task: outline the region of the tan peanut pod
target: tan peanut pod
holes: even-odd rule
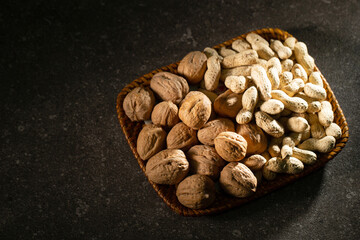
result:
[[[248,33],[246,37],[247,43],[248,41],[251,45],[254,44],[263,44],[267,46],[269,46],[269,42],[263,38],[259,35],[255,33],[249,33],[249,35]]]
[[[266,113],[273,115],[281,113],[284,109],[284,105],[281,101],[274,99],[270,99],[264,102],[260,105],[260,110]]]
[[[137,139],[137,146],[136,144],[138,154],[142,160],[146,160],[150,158],[157,153],[165,148],[166,144],[166,137],[167,133],[160,127],[153,124],[146,124],[140,132]]]
[[[269,42],[267,41],[259,35],[255,33],[249,33],[246,37],[246,39],[251,45],[254,50],[258,52],[259,57],[265,59],[265,60],[269,60],[271,58],[276,56],[274,51],[269,47]]]
[[[271,83],[272,89],[278,89],[280,85],[280,80],[278,70],[274,67],[272,67],[267,70],[267,75]]]
[[[222,67],[225,68],[232,68],[241,66],[254,64],[257,62],[258,56],[257,52],[254,50],[251,49],[243,51],[242,52],[231,55],[224,57],[223,61],[222,62]]]
[[[341,136],[342,135],[342,131],[340,127],[335,123],[331,123],[330,126],[328,126],[325,130],[327,136],[333,136],[335,139],[339,139]]]
[[[304,93],[308,96],[316,100],[322,100],[326,99],[327,94],[326,93],[325,89],[321,86],[316,85],[311,83],[306,83],[304,87]]]
[[[297,41],[294,37],[288,37],[284,42],[284,46],[286,46],[290,48],[292,50],[294,50],[295,45]]]
[[[189,171],[189,163],[186,158],[184,152],[178,149],[167,149],[158,153],[149,159],[146,165],[146,170],[145,172],[149,180],[158,184],[164,184],[173,185],[179,183],[186,176]]]
[[[284,92],[280,90],[272,90],[271,94],[272,96],[272,98],[279,100],[284,104],[285,108],[286,108],[294,112],[301,113],[303,113],[307,111],[308,105],[306,101],[301,98],[297,97],[291,97],[289,96]]]
[[[267,162],[262,169],[262,175],[266,180],[271,181],[275,180],[275,179],[277,175],[278,174],[274,172],[269,170],[267,166],[268,162]]]
[[[320,111],[321,109],[321,102],[312,98],[308,96],[304,93],[302,92],[300,92],[296,94],[295,97],[299,97],[303,99],[308,103],[308,107],[307,112],[310,113],[316,113]]]
[[[242,124],[249,123],[251,120],[253,116],[253,112],[258,100],[258,92],[256,88],[254,87],[249,87],[244,93],[242,97],[242,107],[243,107],[236,116],[236,122],[240,124]]]
[[[280,82],[279,89],[281,89],[285,86],[289,84],[290,84],[293,79],[293,76],[291,72],[287,71],[284,72],[279,75],[279,78]]]
[[[218,96],[217,94],[211,91],[209,91],[205,89],[199,88],[197,91],[204,93],[210,100],[212,103],[213,103]]]
[[[279,74],[282,73],[282,66],[280,60],[276,57],[274,57],[270,59],[266,62],[266,67],[263,68],[267,69],[274,68],[278,71]]]
[[[246,50],[251,49],[251,45],[244,39],[237,39],[239,40],[235,40],[232,44],[231,47],[238,52],[240,52]]]
[[[258,65],[257,65],[253,67],[251,71],[251,76],[255,84],[259,90],[260,95],[261,99],[265,100],[265,101],[271,98],[271,83],[267,76],[267,74],[264,68]]]
[[[307,73],[308,74],[310,74],[312,72],[313,72],[315,65],[314,60],[308,53],[307,47],[305,43],[301,42],[297,42],[294,47],[294,54],[296,59],[299,64],[301,64]]]
[[[257,184],[257,180],[255,176],[250,169],[241,163],[235,162],[231,162],[225,166],[221,172],[219,182],[222,189],[227,193],[233,196],[240,198],[247,197],[253,194],[256,190]]]
[[[303,132],[308,126],[309,125],[306,119],[301,117],[293,117],[289,118],[286,125],[288,130],[295,132]]]
[[[217,56],[213,56],[207,59],[207,69],[204,76],[204,82],[206,90],[212,91],[216,89],[218,87],[220,75],[221,73],[221,67],[219,58]]]
[[[288,137],[289,137],[292,143],[291,145],[292,147],[296,146],[300,143],[304,132],[296,133],[298,132],[293,132],[289,133]]]
[[[213,105],[214,107],[215,112],[221,116],[226,117],[231,117],[231,118],[235,117],[242,107],[242,94],[238,94],[234,93],[230,90],[227,90],[216,98]]]
[[[312,72],[309,77],[309,83],[323,87],[323,80],[322,80],[320,72]]]
[[[299,173],[303,171],[304,166],[302,162],[296,158],[292,157],[288,157],[288,158],[284,160],[279,158],[271,158],[268,162],[266,166],[268,170],[278,173],[282,173],[295,174]]]
[[[252,123],[244,124],[237,124],[236,130],[236,134],[237,133],[244,137],[248,144],[247,149],[247,155],[259,154],[263,152],[267,149],[267,145],[268,141],[267,142],[267,137],[260,127],[259,127],[254,123],[250,122]]]
[[[315,163],[317,159],[317,155],[314,152],[307,150],[302,149],[295,147],[293,149],[293,154],[292,156],[298,159],[304,163],[310,165]]]
[[[214,140],[215,148],[217,153],[226,161],[230,162],[234,162],[242,160],[246,155],[247,147],[247,141],[240,135],[234,132],[221,132]]]
[[[185,77],[189,83],[194,84],[196,84],[200,82],[203,78],[206,68],[206,64],[207,58],[205,54],[199,51],[193,51],[189,53],[180,61],[180,62],[177,69],[179,74]]]
[[[174,126],[169,132],[166,139],[167,147],[169,149],[180,149],[184,151],[186,151],[192,146],[198,143],[198,140],[196,136],[197,132],[193,129],[187,126],[182,122],[180,122]]]
[[[284,46],[281,41],[277,40],[275,40],[271,39],[270,43],[270,47],[276,52],[280,59],[285,59],[289,58],[292,54],[292,50],[288,47]]]
[[[284,138],[281,137],[277,138],[271,138],[268,149],[268,151],[271,156],[271,157],[275,157],[280,156],[281,150],[281,146],[283,139]]]
[[[322,101],[321,104],[321,109],[318,114],[318,116],[320,124],[324,126],[324,127],[328,127],[333,122],[334,118],[334,114],[332,110],[332,106],[331,106],[330,102],[326,101]]]
[[[235,132],[235,127],[233,122],[229,119],[225,118],[217,118],[219,119],[215,119],[208,122],[199,130],[197,134],[199,141],[203,144],[211,146],[214,146],[214,140],[217,136],[219,134],[222,132],[231,131]]]
[[[224,85],[228,88],[233,92],[236,93],[243,93],[247,88],[248,83],[247,79],[243,76],[228,76],[225,80]]]
[[[323,126],[320,123],[316,114],[309,114],[309,118],[310,128],[312,138],[315,138],[320,139],[326,136],[325,130]]]
[[[171,101],[176,104],[180,103],[183,98],[188,94],[189,90],[189,86],[187,82],[184,78],[169,72],[160,72],[155,74],[152,78],[150,82],[150,86],[151,88],[162,100],[167,101]]]
[[[332,136],[326,136],[322,139],[310,138],[306,140],[298,146],[298,148],[313,151],[317,151],[321,153],[327,153],[331,151],[335,146],[336,142],[336,139]]]
[[[304,112],[306,113],[295,113],[294,111],[291,115],[291,117],[301,117],[307,120],[308,122],[308,113]]]
[[[308,82],[308,76],[305,70],[300,64],[296,63],[291,70],[294,79],[297,78],[301,78],[304,82],[304,83]]]
[[[282,142],[282,146],[288,145],[286,146],[290,146],[288,147],[293,148],[295,145],[295,143],[293,139],[291,138],[293,137],[287,136],[283,138]],[[285,158],[284,156],[283,158]]]
[[[222,69],[221,73],[220,78],[221,81],[225,81],[225,79],[229,76],[250,76],[251,74],[252,65],[245,65],[247,66],[243,66],[227,69]]]
[[[263,156],[256,154],[248,157],[243,160],[242,159],[242,163],[246,165],[249,169],[253,171],[253,172],[261,169],[267,161]]]
[[[256,64],[261,66],[266,69],[267,69],[267,65],[268,61],[264,59],[258,58],[257,60],[257,64],[256,62],[255,66]]]
[[[304,90],[304,87],[305,85],[302,79],[298,78],[294,78],[288,85],[283,86],[281,90],[285,92],[285,93],[291,97],[293,97],[295,94]]]
[[[151,117],[152,122],[156,125],[159,125],[165,127],[172,127],[178,123],[180,121],[178,115],[178,108],[175,104],[170,101],[163,101],[156,105],[155,106],[152,112]]]
[[[292,149],[293,148],[288,145],[283,145],[281,149],[280,155],[282,159],[285,159],[291,157],[293,153]]]
[[[283,126],[279,124],[279,122],[267,114],[261,111],[259,111],[255,113],[255,116],[256,124],[265,131],[265,132],[274,137],[281,137],[284,133],[284,128]]]
[[[310,138],[311,136],[311,129],[310,124],[307,129],[300,134],[302,134],[301,137],[301,141],[304,141]],[[297,143],[296,145],[298,145]]]
[[[223,57],[219,55],[217,51],[213,48],[207,47],[203,50],[203,53],[207,56],[205,57],[210,58],[212,56],[217,56],[221,62],[223,59]]]
[[[223,57],[225,57],[236,54],[237,52],[231,49],[225,48],[227,47],[221,47],[219,50],[219,54]]]
[[[281,62],[282,72],[291,72],[292,66],[293,68],[294,62],[290,59],[286,59],[282,61]]]

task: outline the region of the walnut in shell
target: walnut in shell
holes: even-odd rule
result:
[[[150,116],[152,111],[155,104],[155,98],[153,93],[149,88],[137,87],[127,94],[123,102],[123,108],[125,112],[125,113],[129,118],[132,121],[141,121],[150,119]]]
[[[260,127],[253,123],[249,123],[247,124],[238,124],[236,128],[236,132],[242,136],[243,137],[244,137],[248,144],[247,147],[247,155],[259,154],[263,152],[267,149],[267,145],[268,143],[267,138],[265,134]]]
[[[189,97],[186,97],[182,103],[179,110],[179,118],[188,126],[194,129],[200,129],[209,119],[211,114],[212,106],[210,99],[204,94],[202,92],[196,91],[196,93],[191,92],[188,94],[193,94]]]
[[[215,112],[221,116],[235,118],[238,113],[242,107],[242,96],[243,95],[234,93],[230,90],[227,90],[216,98],[214,102],[214,108]]]
[[[158,153],[148,160],[145,173],[151,181],[160,184],[166,184],[171,185],[179,183],[183,179],[185,178],[189,170],[189,163],[186,158],[184,152],[178,149],[167,149]]]
[[[167,141],[167,147],[170,149],[180,149],[184,151],[187,151],[191,146],[196,145],[198,141],[196,135],[197,131],[187,126],[182,122],[180,122],[174,126],[169,132],[167,136],[166,143]]]
[[[137,139],[137,151],[141,159],[146,160],[148,159],[166,147],[166,133],[161,127],[153,125],[154,124],[146,124],[140,132]]]
[[[219,181],[222,188],[225,192],[231,195],[236,197],[241,198],[247,197],[251,195],[256,191],[257,183],[257,179],[251,170],[244,164],[235,162],[231,162],[225,166],[221,172]]]
[[[181,182],[179,184],[176,191],[176,195],[180,203],[185,206],[189,208],[196,209],[200,209],[205,208],[209,206],[214,202],[215,198],[215,185],[213,181],[209,177],[202,175],[193,175],[186,178]]]
[[[189,91],[189,86],[187,82],[183,77],[173,74],[169,72],[159,72],[153,76],[150,82],[150,86],[151,88],[162,100],[167,101],[171,101],[176,104],[180,103],[180,102],[186,95]]]
[[[221,170],[225,164],[225,162],[217,153],[214,147],[203,145],[196,145],[192,147],[186,154],[188,160],[190,164],[190,172],[195,174],[206,175],[214,180],[218,179]]]
[[[206,66],[207,58],[205,54],[199,51],[193,51],[189,53],[188,53],[180,62],[177,69],[179,74],[184,76],[188,81],[188,82],[192,84],[196,84],[200,82],[203,78],[206,68]]]
[[[170,101],[164,101],[154,106],[151,116],[151,119],[154,124],[166,127],[172,127],[179,122],[178,112],[178,108],[175,104]]]
[[[216,137],[214,141],[215,144],[215,148],[218,154],[225,160],[229,162],[233,162],[242,160],[245,157],[247,149],[247,145],[248,145],[245,139],[240,135],[234,132],[222,132]]]
[[[234,124],[230,119],[224,118],[219,118],[208,122],[199,130],[197,135],[200,142],[205,145],[214,146],[214,140],[220,132],[230,131],[234,132],[235,130]]]

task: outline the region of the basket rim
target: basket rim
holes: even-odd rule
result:
[[[183,206],[179,207],[170,201],[170,194],[174,192],[175,186],[166,186],[167,190],[163,191],[164,185],[155,184],[148,179],[145,173],[145,161],[142,160],[138,154],[136,148],[136,139],[130,134],[134,131],[127,131],[127,125],[128,117],[124,114],[123,105],[123,101],[125,97],[133,88],[144,85],[148,86],[153,75],[159,72],[165,71],[170,72],[177,73],[177,67],[180,61],[179,61],[154,70],[134,80],[125,86],[118,94],[116,102],[116,107],[118,119],[126,139],[139,165],[149,182],[157,193],[170,208],[177,213],[184,216],[200,216],[219,213],[252,201],[256,199],[264,196],[269,193],[277,190],[290,184],[303,177],[316,171],[324,166],[329,161],[335,157],[345,146],[349,137],[349,128],[344,114],[329,84],[317,66],[315,64],[315,70],[319,71],[324,83],[324,87],[327,92],[327,96],[326,100],[330,101],[336,114],[338,121],[342,120],[342,135],[340,139],[338,139],[335,147],[330,153],[320,155],[316,164],[309,166],[308,164],[302,173],[294,175],[281,175],[279,181],[284,181],[283,183],[276,185],[272,182],[262,181],[262,183],[259,187],[259,189],[262,187],[263,191],[259,193],[259,190],[251,196],[240,200],[237,198],[227,196],[235,202],[225,203],[223,205],[197,210],[187,208]],[[240,39],[244,39],[247,34],[252,33],[256,33],[260,35],[267,34],[278,34],[275,36],[288,37],[294,37],[291,34],[278,28],[262,28],[240,35],[215,46],[213,48],[218,49],[224,46],[230,46],[233,41]],[[137,122],[137,125],[143,125],[143,122]],[[323,160],[320,162],[320,158]]]

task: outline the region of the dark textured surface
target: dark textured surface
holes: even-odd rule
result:
[[[359,118],[360,62],[360,1],[253,1],[244,2],[216,1],[131,1],[126,4],[101,1],[50,2],[37,0],[31,2],[0,2],[1,47],[0,71],[1,91],[0,232],[0,239],[66,239],[70,238],[97,239],[205,239],[356,239],[360,234],[360,164],[357,152],[360,140]],[[127,144],[116,117],[115,103],[117,94],[127,83],[154,69],[179,60],[188,52],[217,44],[251,30],[265,27],[278,27],[288,31],[307,45],[318,66],[330,84],[349,122],[350,138],[344,150],[321,170],[287,187],[251,203],[219,215],[196,218],[182,217],[172,212],[156,194],[142,173]]]

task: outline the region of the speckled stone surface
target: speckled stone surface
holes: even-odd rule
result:
[[[160,1],[71,1],[0,1],[1,55],[0,59],[1,99],[0,224],[0,239],[219,239],[358,239],[360,232],[360,163],[359,159],[360,43],[360,1],[348,1]],[[217,44],[251,30],[265,27],[278,27],[288,31],[307,44],[311,54],[330,84],[348,120],[351,136],[344,150],[321,170],[293,184],[251,203],[219,215],[195,218],[183,217],[171,211],[156,194],[141,171],[127,144],[117,119],[115,105],[117,94],[127,83],[152,70],[179,60],[188,52]]]

